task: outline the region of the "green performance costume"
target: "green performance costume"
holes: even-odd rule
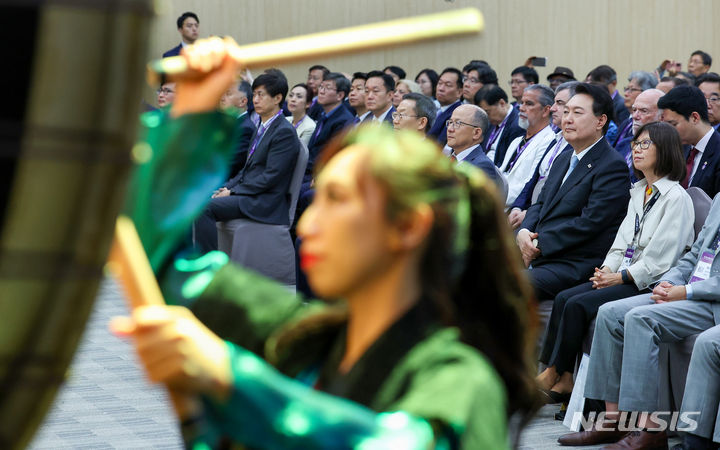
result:
[[[216,448],[229,441],[252,448],[283,449],[447,448],[508,449],[505,387],[490,363],[475,349],[462,343],[457,329],[440,325],[436,311],[428,300],[422,299],[378,338],[347,374],[337,370],[344,351],[347,313],[343,302],[331,305],[318,301],[305,301],[276,283],[227,262],[227,256],[216,251],[195,259],[168,261],[208,196],[224,179],[235,123],[232,115],[214,112],[171,119],[164,113],[150,113],[142,118],[146,134],[138,148],[145,154],[131,184],[128,214],[133,218],[168,302],[187,305],[207,326],[227,342],[234,380],[232,393],[222,402],[204,397],[204,413],[183,422],[183,434],[189,448]]]

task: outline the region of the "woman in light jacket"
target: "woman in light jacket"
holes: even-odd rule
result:
[[[548,366],[537,378],[548,403],[567,401],[573,388],[573,373],[576,357],[581,348],[583,337],[600,306],[604,303],[649,292],[648,288],[673,266],[687,248],[691,246],[694,238],[694,211],[691,199],[679,183],[685,176],[686,166],[682,151],[680,138],[675,128],[666,123],[654,122],[642,126],[636,133],[631,144],[635,176],[640,180],[633,185],[626,216],[602,265],[587,282],[561,292],[556,296],[540,360]]]
[[[316,124],[306,113],[312,101],[312,94],[307,85],[303,83],[294,85],[287,97],[288,105],[288,109],[292,114],[292,116],[288,116],[287,120],[292,123],[295,128],[301,142],[307,147],[310,139],[315,130]]]

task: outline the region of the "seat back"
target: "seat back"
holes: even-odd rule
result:
[[[696,187],[690,187],[686,190],[692,201],[695,214],[694,229],[696,239],[707,217],[713,200],[700,188]]]
[[[290,227],[293,224],[299,195],[309,157],[309,153],[308,149],[304,143],[300,140],[300,151],[299,151],[296,163],[289,186],[288,194],[290,197],[289,219]]]

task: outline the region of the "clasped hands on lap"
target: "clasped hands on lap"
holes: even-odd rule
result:
[[[538,257],[541,253],[541,251],[533,241],[538,238],[538,233],[534,233],[524,228],[517,233],[516,241],[520,249],[525,267],[529,267],[530,263]]]
[[[231,191],[225,187],[222,187],[213,192],[211,198],[216,198],[229,196],[231,195]]]
[[[687,298],[687,293],[684,285],[676,286],[666,281],[662,281],[656,285],[652,292],[651,299],[657,304],[666,303],[679,300],[683,300]]]

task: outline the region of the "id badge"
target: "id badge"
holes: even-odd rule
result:
[[[632,259],[636,248],[632,246],[626,249],[623,260],[618,271],[619,272],[623,270],[628,269],[632,263]]]
[[[700,259],[690,280],[690,283],[706,280],[710,277],[712,263],[713,263],[715,256],[714,252],[704,251]]]

